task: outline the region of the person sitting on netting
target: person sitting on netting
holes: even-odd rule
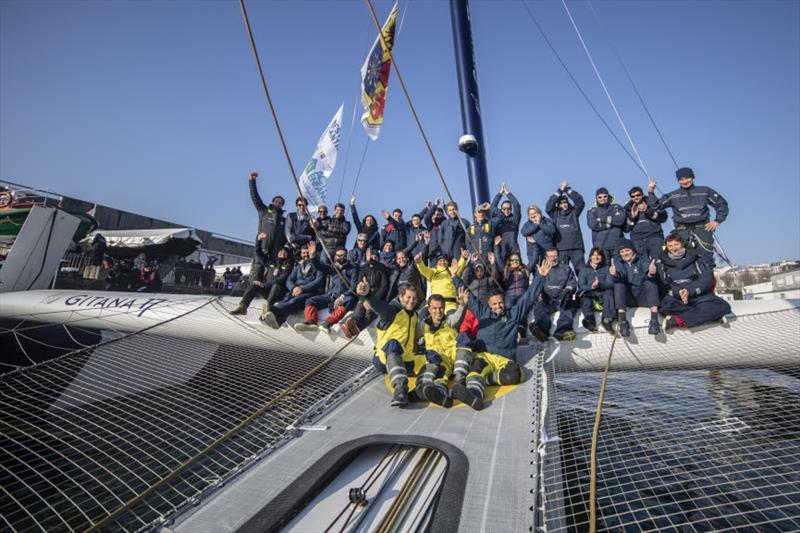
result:
[[[559,340],[571,341],[577,336],[573,329],[573,321],[575,309],[575,303],[573,297],[576,291],[577,281],[573,272],[569,266],[559,262],[559,251],[553,247],[545,251],[544,263],[549,265],[548,273],[542,291],[534,305],[534,319],[530,324],[529,328],[534,337],[541,342],[547,341],[551,326],[552,316],[557,310],[559,314],[553,336]]]
[[[469,227],[466,241],[467,249],[472,254],[479,253],[484,263],[487,261],[489,253],[493,253],[495,229],[493,222],[488,216],[492,205],[485,201],[484,203],[476,207],[474,213],[474,221]]]
[[[560,261],[565,265],[571,262],[574,269],[577,273],[585,265],[584,256],[584,243],[579,218],[585,207],[585,202],[583,198],[577,191],[573,190],[566,180],[560,183],[559,188],[547,201],[546,210],[556,227],[555,245],[558,250]]]
[[[381,243],[381,236],[380,229],[374,216],[370,214],[366,215],[361,219],[357,210],[356,203],[356,198],[353,194],[350,199],[350,205],[351,215],[357,232],[366,236],[366,246],[370,247],[374,249],[378,249]]]
[[[461,277],[468,290],[484,303],[488,301],[489,294],[496,289],[502,289],[502,285],[496,267],[496,260],[494,252],[489,252],[488,257],[485,263],[477,252],[473,252],[470,257],[470,262]],[[464,317],[459,328],[459,333],[466,333],[473,339],[477,336],[478,321],[472,312],[467,309]]]
[[[466,250],[462,249],[460,258],[456,264],[455,259],[451,262],[449,256],[442,250],[436,258],[435,266],[431,268],[425,265],[423,260],[424,252],[418,255],[414,258],[416,266],[422,276],[429,282],[431,294],[439,294],[443,296],[445,300],[445,306],[446,314],[453,311],[457,308],[456,289],[452,280],[453,276],[461,276],[466,268],[469,255]]]
[[[403,211],[399,208],[395,208],[392,212],[391,218],[385,209],[380,212],[386,222],[380,232],[380,240],[381,246],[390,240],[394,243],[394,248],[399,249],[405,249],[407,242],[407,225],[403,218]]]
[[[483,409],[486,385],[510,385],[520,383],[524,377],[523,371],[516,362],[516,352],[518,345],[518,327],[524,326],[531,308],[541,292],[551,267],[550,263],[544,262],[538,268],[538,273],[522,298],[510,309],[506,308],[504,303],[505,297],[502,291],[495,291],[489,296],[488,304],[484,304],[472,294],[468,295],[467,305],[479,322],[476,341],[470,343],[468,337],[461,335],[457,338],[456,360],[453,371],[454,381],[450,395],[477,410]]]
[[[660,278],[668,290],[668,294],[661,300],[660,313],[666,316],[664,330],[670,332],[677,328],[688,328],[720,320],[731,311],[730,305],[713,293],[713,269],[705,261],[697,251],[686,248],[684,239],[679,233],[671,233],[666,240],[666,249],[656,262]]]
[[[538,265],[543,257],[546,250],[554,246],[556,231],[555,223],[548,217],[543,215],[541,208],[535,205],[530,205],[527,211],[528,215],[528,219],[523,225],[520,231],[521,235],[526,238],[527,267],[530,272],[534,272],[536,265]]]
[[[273,329],[278,329],[286,320],[289,314],[304,308],[306,302],[310,297],[321,294],[324,289],[325,277],[322,271],[315,267],[311,259],[308,246],[301,248],[301,260],[294,267],[286,282],[286,286],[289,292],[282,300],[276,303],[267,311],[261,317],[264,322]]]
[[[621,206],[614,202],[614,198],[605,187],[599,187],[596,192],[595,206],[588,211],[586,216],[587,224],[592,232],[592,241],[593,247],[602,249],[609,260],[617,253],[617,245],[622,238],[626,220],[625,212]]]
[[[371,290],[369,281],[364,277],[357,284],[356,293],[359,297],[359,307],[367,303],[378,317],[373,363],[380,372],[388,374],[394,392],[390,404],[399,407],[407,405],[409,397],[408,384],[408,376],[418,374],[427,363],[425,355],[415,353],[421,333],[418,323],[418,316],[416,312],[418,297],[416,290],[410,284],[400,287],[398,297],[390,302],[386,302],[382,296],[376,294]]]
[[[259,270],[265,273],[263,277],[259,279],[251,278],[251,283],[244,293],[237,307],[229,313],[235,315],[246,315],[249,306],[255,298],[259,296],[265,300],[262,309],[262,315],[268,311],[271,305],[284,297],[287,291],[286,282],[294,267],[293,253],[289,244],[277,252],[276,258],[271,258],[257,247],[256,251],[257,257],[263,268]],[[256,275],[252,271],[251,276]]]
[[[501,237],[499,250],[495,245],[494,251],[500,264],[505,264],[510,254],[514,252],[519,253],[519,247],[517,239],[519,233],[521,217],[521,207],[519,202],[514,195],[510,191],[505,183],[502,183],[499,191],[492,200],[490,215],[493,223],[494,235]],[[506,198],[500,205],[500,200],[504,194]]]
[[[381,263],[390,268],[394,267],[396,255],[395,246],[395,242],[388,238],[383,244],[381,248],[380,254],[380,259]]]
[[[582,323],[583,327],[592,332],[597,332],[597,326],[595,312],[601,310],[601,324],[609,333],[613,333],[614,301],[614,281],[609,274],[603,249],[595,247],[590,250],[588,264],[578,274],[578,295],[583,316]]]
[[[389,280],[389,287],[387,300],[391,300],[397,296],[400,287],[404,284],[411,284],[417,291],[419,295],[425,294],[425,284],[418,270],[410,259],[408,254],[403,250],[399,250],[395,257],[395,263],[391,270]]]
[[[388,295],[390,272],[388,267],[379,262],[379,253],[368,247],[365,262],[360,269],[358,275],[359,280],[366,279],[369,285],[370,294],[376,298],[380,298],[385,301]],[[354,338],[371,323],[375,320],[377,315],[367,300],[360,299],[351,316],[343,323],[342,330],[347,338]]]
[[[458,299],[459,305],[453,313],[446,315],[444,297],[435,293],[428,298],[427,307],[427,318],[421,322],[427,363],[423,372],[417,380],[415,389],[411,394],[412,400],[428,401],[448,408],[452,406],[452,399],[449,394],[448,383],[453,371],[456,355],[457,337],[465,333],[458,334],[458,328],[464,316],[465,307],[467,303],[467,290],[461,285],[458,289]],[[468,343],[472,341],[467,337],[461,339],[462,343]]]
[[[647,256],[637,254],[633,243],[627,239],[622,239],[618,245],[618,256],[611,259],[609,269],[609,275],[614,279],[614,301],[619,323],[619,332],[622,337],[630,337],[631,328],[626,313],[626,308],[644,306],[650,309],[650,318],[648,333],[654,335],[660,334],[660,327],[658,321],[658,287],[656,281],[657,272],[654,260],[650,260]]]
[[[308,298],[305,303],[304,314],[304,321],[296,323],[295,327],[297,331],[321,330],[330,333],[331,326],[337,323],[351,310],[355,307],[357,300],[354,290],[357,281],[358,267],[348,262],[346,249],[342,246],[336,249],[332,265],[322,263],[316,254],[318,248],[313,241],[307,246],[314,267],[327,276],[327,289],[325,293]],[[325,320],[320,321],[318,311],[322,307],[328,308],[329,313]]]

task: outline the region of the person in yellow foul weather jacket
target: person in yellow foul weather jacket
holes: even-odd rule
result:
[[[387,303],[378,295],[371,293],[367,279],[363,277],[356,287],[356,293],[362,301],[366,300],[378,317],[376,328],[377,336],[373,363],[378,370],[388,374],[392,386],[394,390],[390,405],[401,407],[408,404],[408,374],[417,375],[426,364],[426,356],[414,353],[421,333],[418,327],[418,316],[415,310],[419,298],[416,290],[411,284],[404,284],[398,290],[398,297]]]
[[[427,401],[446,407],[452,407],[452,401],[448,392],[448,382],[453,372],[456,356],[456,348],[458,336],[464,336],[463,341],[469,342],[469,336],[465,333],[458,334],[458,329],[463,319],[467,301],[468,291],[461,285],[458,290],[458,308],[449,315],[445,315],[445,302],[443,297],[438,294],[431,295],[428,300],[428,317],[420,323],[422,329],[427,363],[424,371],[417,380],[416,395],[420,400]]]
[[[422,276],[430,282],[430,290],[431,294],[439,294],[445,299],[445,313],[448,314],[454,311],[458,306],[456,298],[457,294],[455,285],[453,284],[452,277],[455,276],[460,277],[467,266],[469,254],[466,250],[462,249],[460,258],[457,265],[451,267],[450,262],[450,258],[442,252],[435,258],[436,262],[434,268],[427,267],[423,261],[425,253],[420,253],[414,258],[416,266]]]

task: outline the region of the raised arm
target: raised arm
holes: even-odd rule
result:
[[[521,206],[519,202],[516,198],[512,192],[508,192],[506,196],[509,201],[511,202],[512,206],[513,222],[514,220],[515,225],[519,226],[521,219]]]
[[[261,211],[266,210],[267,206],[263,202],[258,192],[256,184],[256,179],[259,175],[255,172],[251,172],[249,179],[249,188],[251,199],[253,203],[256,210]]]

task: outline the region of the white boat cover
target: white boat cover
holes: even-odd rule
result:
[[[96,233],[101,233],[106,240],[108,246],[118,248],[137,248],[147,246],[163,244],[173,239],[186,239],[193,240],[202,245],[202,240],[197,236],[195,228],[163,228],[161,229],[113,230],[100,230],[89,233],[81,242],[91,242]]]

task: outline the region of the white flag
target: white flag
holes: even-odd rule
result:
[[[334,169],[337,157],[340,140],[343,108],[342,104],[318,141],[316,149],[311,159],[305,168],[300,178],[300,185],[303,196],[307,199],[309,213],[321,204],[325,204],[327,195],[327,183]]]

